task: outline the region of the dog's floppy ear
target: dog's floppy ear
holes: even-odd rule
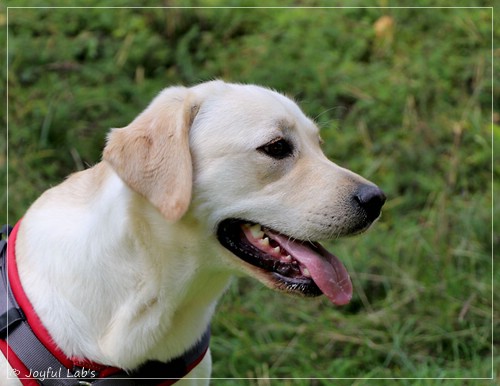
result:
[[[149,200],[162,214],[166,219],[174,221],[179,219],[187,210],[191,200],[192,180],[192,162],[189,147],[189,128],[197,111],[197,107],[191,99],[189,89],[182,87],[172,87],[166,89],[156,97],[146,109],[130,124],[126,128],[113,129],[108,136],[107,144],[103,153],[103,159],[108,162],[119,176],[129,187]]]

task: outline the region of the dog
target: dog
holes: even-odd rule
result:
[[[335,305],[348,304],[353,291],[349,275],[339,259],[322,247],[317,241],[358,234],[368,229],[379,216],[386,197],[378,187],[360,176],[329,161],[322,152],[318,128],[291,99],[275,91],[255,85],[232,84],[217,80],[190,87],[169,87],[164,90],[127,127],[114,129],[108,135],[101,162],[86,170],[73,174],[60,184],[44,192],[29,209],[9,238],[8,247],[13,255],[8,277],[22,288],[18,308],[27,307],[25,320],[33,319],[35,335],[64,366],[35,370],[11,360],[2,362],[3,385],[20,385],[14,374],[25,384],[35,379],[78,378],[97,385],[104,371],[129,376],[146,363],[166,363],[183,355],[204,340],[218,300],[235,274],[247,274],[273,289],[294,295],[310,297],[323,294]],[[185,373],[173,376],[171,382],[190,385],[208,384],[211,370],[210,352],[205,343]],[[119,384],[172,384],[159,381],[137,381],[132,378]],[[3,351],[13,358],[20,356],[8,350],[5,342]]]

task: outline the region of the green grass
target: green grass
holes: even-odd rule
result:
[[[275,293],[246,277],[236,280],[220,303],[213,325],[214,378],[213,384],[355,385],[376,384],[431,385],[438,381],[415,378],[440,378],[443,385],[477,385],[479,380],[454,380],[445,378],[488,378],[492,376],[492,340],[496,348],[494,367],[499,368],[498,306],[492,315],[492,301],[499,305],[498,291],[492,296],[492,276],[498,284],[498,263],[493,270],[491,248],[499,246],[499,227],[491,221],[500,215],[498,199],[492,209],[492,137],[497,155],[500,150],[499,89],[492,90],[491,10],[486,8],[466,9],[349,8],[335,9],[9,9],[8,17],[9,220],[14,223],[42,191],[62,180],[65,175],[99,161],[107,129],[127,125],[163,87],[174,84],[192,84],[213,78],[262,84],[285,92],[297,99],[306,113],[315,118],[321,128],[328,157],[378,183],[389,197],[380,221],[365,235],[328,243],[328,247],[345,262],[352,276],[355,294],[350,306],[335,308],[324,299],[295,299]],[[6,8],[0,10],[1,39],[5,42]],[[494,184],[498,194],[499,160],[495,157]],[[420,5],[456,6],[447,2],[421,1]],[[322,2],[289,1],[284,4],[316,5]],[[497,49],[494,74],[500,73]],[[374,5],[401,5],[388,0]],[[33,3],[8,1],[9,6]],[[215,0],[195,4],[220,5]],[[358,378],[332,381],[319,378]],[[297,378],[275,382],[268,378]],[[83,5],[105,4],[88,0]],[[232,5],[257,3],[232,1]],[[376,34],[375,25],[386,25]],[[379,378],[412,378],[392,381]],[[474,5],[491,6],[485,0]],[[40,0],[40,5],[58,4]],[[498,107],[492,112],[492,97]],[[0,191],[4,203],[8,193]],[[0,165],[7,160],[1,152]],[[339,2],[335,5],[359,5]],[[0,216],[7,217],[2,206]]]

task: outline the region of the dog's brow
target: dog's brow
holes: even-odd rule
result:
[[[294,127],[295,125],[294,123],[289,120],[285,118],[281,118],[276,120],[274,126],[282,130],[285,129],[289,129]]]

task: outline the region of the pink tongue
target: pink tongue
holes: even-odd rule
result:
[[[329,252],[316,242],[315,246],[317,251],[305,244],[290,240],[287,236],[272,233],[270,236],[286,249],[294,258],[306,267],[309,271],[313,280],[323,293],[330,301],[336,305],[345,305],[351,300],[352,294],[352,284],[348,272],[338,258]],[[269,234],[271,232],[265,231]]]

